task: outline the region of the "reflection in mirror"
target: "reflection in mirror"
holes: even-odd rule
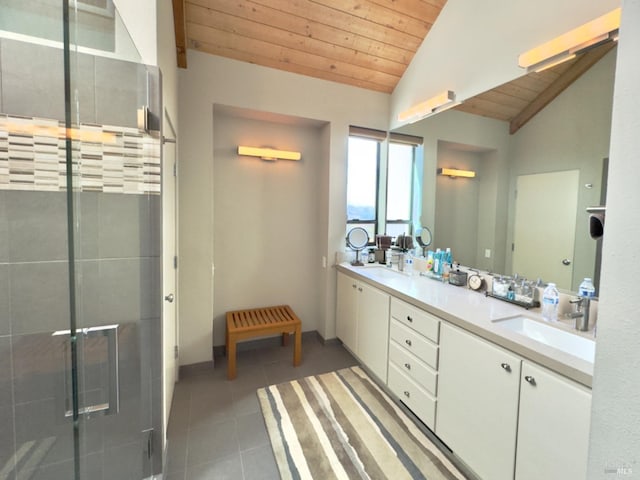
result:
[[[431,230],[427,227],[422,226],[416,230],[416,239],[417,243],[423,248],[422,254],[426,259],[427,253],[427,247],[431,245],[432,241],[432,235]]]
[[[431,249],[452,247],[455,262],[495,273],[520,274],[558,284],[561,289],[576,291],[584,276],[597,279],[598,266],[596,262],[597,242],[589,236],[587,207],[601,204],[600,194],[604,189],[603,160],[608,157],[616,50],[609,45],[581,74],[575,75],[575,64],[566,63],[544,72],[529,74],[471,99],[454,109],[400,128],[401,133],[424,136],[424,167],[422,215],[419,222],[432,228],[433,242]],[[552,254],[556,241],[550,241],[545,229],[553,229],[562,208],[572,206],[574,246],[564,253]],[[519,199],[519,185],[528,179],[549,180],[543,173],[562,176],[563,172],[574,172],[571,181],[564,179],[558,187],[565,199],[552,197],[545,182],[537,184],[528,200]],[[477,171],[476,178],[451,178],[437,175],[437,168],[455,168]],[[518,219],[518,211],[542,214],[543,226],[532,226],[527,214]],[[526,274],[516,253],[525,257],[540,254],[533,267],[526,267]],[[554,272],[542,263],[547,263],[554,268],[565,268],[565,276]],[[525,228],[524,233],[516,233],[516,223]],[[575,81],[568,81],[568,75],[576,77]]]

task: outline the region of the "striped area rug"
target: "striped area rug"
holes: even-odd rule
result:
[[[258,395],[281,477],[285,480],[293,479],[426,479],[430,480],[451,479],[462,480],[466,478],[415,425],[389,397],[358,366],[260,389]]]

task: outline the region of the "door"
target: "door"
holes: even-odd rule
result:
[[[348,349],[357,354],[357,314],[358,282],[352,278],[338,271],[337,278],[336,326],[336,335]]]
[[[387,383],[388,352],[389,344],[389,311],[390,299],[389,295],[360,281],[360,286],[358,290],[357,335],[357,355],[361,360],[383,383]]]
[[[155,73],[134,58],[111,2],[63,2],[21,2],[20,8],[0,6],[0,18],[11,12],[11,29],[29,28],[12,39],[2,38],[2,95],[18,101],[0,104],[0,163],[13,166],[4,170],[0,184],[0,479],[139,480],[161,472],[152,461],[160,457],[153,432],[161,425],[161,403],[151,400],[161,398],[161,263],[159,159],[159,139],[135,125],[138,102],[152,97],[145,82]],[[127,59],[113,52],[117,26],[119,52],[127,52]],[[50,36],[42,42],[36,35]]]
[[[162,194],[163,214],[162,218],[163,232],[163,265],[162,269],[163,295],[164,299],[162,312],[163,324],[163,360],[164,384],[164,425],[167,425],[173,394],[174,386],[178,379],[178,365],[177,284],[177,210],[176,206],[177,192],[177,136],[169,115],[165,110],[164,133],[162,151]]]
[[[441,328],[438,382],[438,397],[436,413],[436,433],[444,443],[483,479],[500,480],[512,480],[514,473],[519,387],[521,363],[520,358],[486,341],[452,326],[443,324]]]
[[[588,451],[589,441],[591,404],[591,391],[575,382],[565,379],[541,367],[523,361],[518,429],[516,469],[516,480],[535,480],[545,478],[560,478],[568,480],[584,480],[587,476]]]
[[[517,182],[513,249],[513,272],[529,278],[541,278],[546,282],[554,282],[561,289],[571,289],[573,265],[579,174],[578,170],[518,176]]]

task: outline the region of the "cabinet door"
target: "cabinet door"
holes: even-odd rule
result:
[[[435,432],[480,478],[488,480],[512,480],[514,475],[515,453],[521,359],[509,352],[477,337],[444,323],[441,327],[438,390]]]
[[[522,371],[516,467],[516,479],[520,480],[550,478],[556,478],[566,480],[584,480],[586,476],[590,425],[591,391],[587,388],[553,373],[544,368],[524,361]]]
[[[338,272],[337,279],[337,296],[336,319],[336,335],[348,349],[357,354],[357,316],[358,282],[354,279],[342,273]]]
[[[359,283],[358,288],[358,316],[357,339],[357,354],[363,364],[367,367],[386,384],[387,378],[389,331],[389,305],[390,299],[389,295],[364,283]]]

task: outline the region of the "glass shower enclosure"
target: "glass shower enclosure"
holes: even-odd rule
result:
[[[0,480],[145,479],[162,472],[161,236],[160,83],[158,68],[144,66],[111,0],[0,0]]]

